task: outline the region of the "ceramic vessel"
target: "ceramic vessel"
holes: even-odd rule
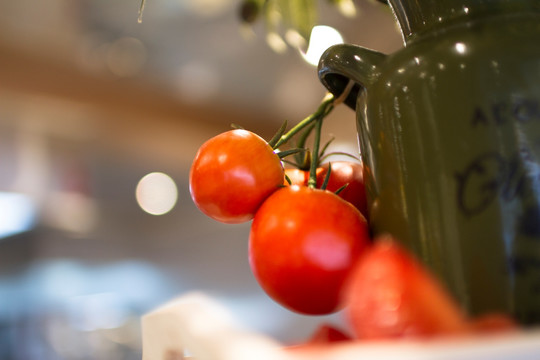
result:
[[[390,5],[402,32],[404,48],[389,55],[350,44],[338,45],[327,50],[319,63],[319,76],[323,84],[335,94],[340,94],[350,79],[356,84],[345,102],[356,111],[360,148],[365,167],[371,224],[374,234],[391,233],[426,262],[472,315],[490,312],[503,312],[511,314],[524,324],[540,323],[540,0],[389,0]]]

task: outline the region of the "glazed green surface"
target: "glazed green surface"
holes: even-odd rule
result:
[[[463,305],[473,314],[500,311],[513,314],[524,324],[540,323],[540,11],[521,11],[529,2],[517,1],[516,12],[506,7],[508,1],[500,1],[500,12],[492,8],[482,16],[449,17],[450,21],[422,29],[424,33],[408,36],[406,46],[395,54],[385,55],[353,45],[342,45],[331,48],[322,58],[319,69],[321,81],[338,95],[348,78],[358,83],[357,90],[346,102],[353,107],[355,98],[360,145],[366,173],[371,225],[375,234],[390,232],[416,253],[440,276]],[[433,7],[433,12],[444,4],[455,3],[463,10],[463,2],[446,0]],[[480,8],[490,1],[469,1]],[[403,1],[406,7],[421,1]]]

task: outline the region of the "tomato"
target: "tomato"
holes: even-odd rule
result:
[[[353,340],[350,336],[340,329],[333,325],[325,323],[322,323],[316,330],[312,335],[307,343],[310,344],[323,344],[340,342],[344,341]]]
[[[309,170],[303,170],[296,168],[286,168],[285,170],[285,174],[289,179],[291,181],[291,185],[307,186],[308,185],[309,175]],[[288,181],[285,180],[284,185],[289,185]],[[318,167],[317,172],[323,171],[322,170],[322,169]]]
[[[514,331],[519,330],[518,324],[509,316],[504,314],[494,313],[485,314],[471,320],[469,324],[471,331],[477,333],[492,333],[506,331]]]
[[[249,260],[254,275],[267,294],[278,303],[295,312],[306,314],[328,314],[340,309],[341,290],[345,280],[359,256],[370,242],[366,220],[356,208],[333,193],[328,191],[293,185],[280,189],[270,196],[258,210],[253,220],[249,240]]]
[[[335,326],[327,323],[323,323],[318,326],[313,334],[306,341],[302,343],[289,346],[286,347],[287,350],[296,351],[309,351],[326,348],[331,345],[343,343],[352,340],[351,336],[350,336],[342,330]]]
[[[282,185],[284,177],[284,170],[279,158],[265,140],[250,131],[235,129],[218,135],[210,139],[201,146],[196,155],[190,171],[190,193],[195,204],[203,213],[216,220],[226,223],[239,223],[251,220],[259,207],[265,199]]]
[[[348,185],[345,189],[339,193],[340,197],[351,203],[367,218],[368,212],[362,164],[348,161],[331,162],[331,174],[326,189],[330,191],[335,192],[343,186]],[[290,178],[292,184],[307,186],[310,172],[294,168],[287,168],[284,173]],[[324,163],[316,170],[317,178],[317,187],[321,187],[328,171],[329,163]]]
[[[398,244],[389,237],[375,239],[374,244],[358,262],[346,286],[345,295],[347,307],[345,313],[356,336],[361,339],[384,339],[413,336],[423,337],[435,335],[464,333],[468,331],[467,321],[459,306],[430,272]]]
[[[331,168],[331,174],[327,186],[327,190],[332,191],[336,191],[347,183],[347,187],[339,193],[340,197],[354,205],[366,218],[368,213],[367,208],[367,204],[362,164],[345,161],[330,162]],[[317,186],[321,186],[328,171],[329,164],[327,163],[321,166],[322,171],[317,174]]]

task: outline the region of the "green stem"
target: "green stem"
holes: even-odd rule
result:
[[[359,162],[361,162],[361,159],[355,155],[344,152],[338,151],[334,151],[336,152],[333,152],[326,154],[323,153],[319,160],[322,162],[328,158],[335,155],[339,155],[348,157],[355,160]]]
[[[308,149],[303,153],[299,153],[295,155],[295,159],[297,164],[296,167],[300,169],[305,170],[309,169],[311,155]],[[313,123],[304,129],[297,140],[296,148],[306,148],[305,145],[307,140],[313,129],[315,124]]]
[[[316,188],[317,179],[316,177],[316,173],[319,161],[319,154],[320,142],[322,126],[324,115],[321,115],[317,120],[315,127],[315,136],[314,140],[312,156],[310,168],[310,172],[308,182],[308,187],[314,189],[312,188]]]
[[[295,135],[306,127],[319,119],[324,117],[332,110],[334,101],[334,96],[329,93],[325,97],[315,112],[307,117],[296,125],[286,133],[282,135],[278,142],[272,147],[275,149],[284,144],[288,141]]]

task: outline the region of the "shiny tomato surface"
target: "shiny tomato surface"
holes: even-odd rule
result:
[[[341,292],[345,280],[356,261],[370,242],[366,220],[356,208],[336,195],[332,192],[294,185],[283,188],[277,191],[265,201],[256,214],[252,224],[249,241],[249,260],[253,273],[261,286],[271,298],[283,306],[293,311],[305,314],[327,314],[337,311],[340,307]]]
[[[201,146],[196,155],[190,171],[190,193],[195,204],[203,213],[216,220],[226,223],[241,223],[251,220],[259,207],[265,199],[282,185],[284,177],[284,170],[279,158],[265,140],[250,131],[235,129],[218,135],[210,139]]]

